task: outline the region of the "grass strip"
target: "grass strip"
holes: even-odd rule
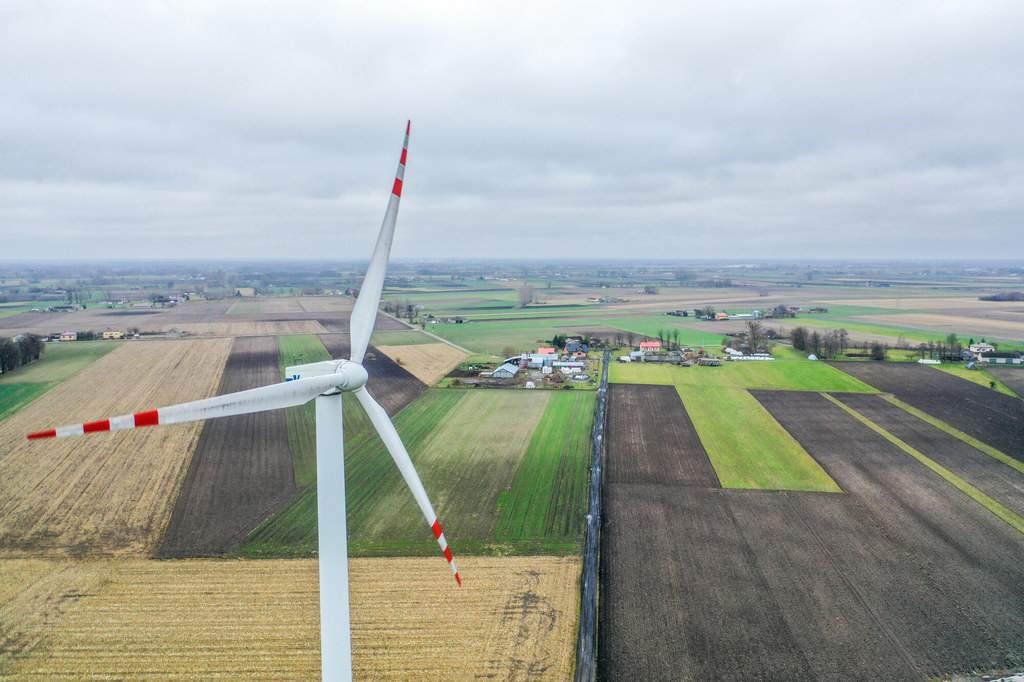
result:
[[[311,401],[305,404],[285,409],[289,444],[292,453],[296,484],[300,487],[304,487],[316,481],[315,401]],[[278,337],[279,345],[279,362],[282,380],[287,366],[317,362],[331,359],[329,354],[318,337],[314,335],[290,335]]]
[[[943,365],[928,365],[936,370],[942,371],[964,379],[988,388],[993,388],[992,384],[994,384],[994,390],[1012,397],[1019,397],[1010,389],[997,379],[996,379],[987,372],[980,369],[967,369],[965,366],[959,365],[941,364]]]
[[[1024,535],[1024,519],[957,475],[932,460],[925,455],[858,412],[827,393],[820,393],[828,400],[842,409],[863,424],[916,459],[956,488],[1020,532]]]
[[[1017,470],[1024,474],[1024,463],[1007,455],[1001,451],[965,433],[958,430],[944,422],[892,396],[883,396],[887,401],[900,408],[984,453]]]
[[[723,488],[836,492],[843,491],[817,462],[775,419],[758,401],[745,390],[702,387],[677,387],[678,392],[714,468]]]

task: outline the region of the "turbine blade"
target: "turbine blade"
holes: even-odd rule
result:
[[[409,455],[398,433],[386,412],[362,386],[354,392],[385,444],[422,511],[446,558],[458,584],[461,586],[461,579],[439,522],[420,479]]]
[[[300,405],[327,391],[344,383],[347,377],[343,372],[334,375],[310,377],[210,398],[102,420],[88,423],[61,427],[29,434],[28,439],[63,437],[98,432],[123,430],[148,426],[177,423],[236,415]]]
[[[411,122],[407,122],[402,152],[398,166],[392,192],[378,238],[355,306],[351,318],[351,352],[350,359],[361,364],[372,333],[380,300],[396,223],[404,176]]]

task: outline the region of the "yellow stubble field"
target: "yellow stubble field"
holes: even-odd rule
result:
[[[467,354],[445,343],[431,343],[396,346],[376,346],[377,349],[389,357],[429,387],[446,375],[466,358]]]
[[[316,679],[319,675],[319,627],[316,560],[225,561],[217,560],[156,561],[139,559],[62,561],[19,559],[0,561],[0,678],[93,679]],[[462,557],[459,562],[465,585],[458,589],[440,558],[356,559],[351,562],[354,673],[358,679],[382,680],[535,679],[570,679],[573,664],[580,559],[552,557]]]
[[[231,345],[231,339],[132,342],[107,355],[0,424],[0,480],[4,481],[0,504],[0,556],[68,556],[126,554],[147,555],[156,549],[166,526],[202,426],[200,422],[77,437],[28,441],[26,434],[60,426],[103,419],[208,397],[215,394]]]

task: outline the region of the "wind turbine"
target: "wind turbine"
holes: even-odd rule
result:
[[[301,405],[315,399],[320,587],[322,676],[324,680],[352,679],[343,436],[342,393],[353,392],[389,451],[423,513],[459,585],[461,580],[440,524],[404,444],[384,408],[366,391],[367,373],[362,364],[375,321],[393,238],[402,189],[411,122],[407,122],[402,151],[386,213],[350,322],[351,357],[288,367],[286,382],[207,399],[29,434],[28,439],[62,437],[223,417]]]

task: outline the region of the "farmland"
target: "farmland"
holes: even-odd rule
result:
[[[594,397],[587,393],[432,390],[398,414],[394,421],[415,462],[454,551],[532,553],[539,550],[570,553],[579,546],[588,449]],[[376,435],[365,427],[350,435],[346,450],[346,488],[349,513],[350,551],[364,555],[433,555],[438,549],[423,527],[423,517],[408,495],[405,485]],[[254,532],[237,552],[242,556],[309,556],[316,548],[316,490],[308,489],[277,515]]]
[[[922,679],[957,670],[1021,665],[1024,642],[1024,600],[1019,593],[1024,536],[972,499],[961,495],[914,458],[813,391],[753,390],[753,395],[843,489],[843,494],[782,491],[726,490],[673,476],[679,454],[662,454],[662,477],[626,477],[612,473],[639,450],[615,436],[623,403],[615,399],[620,388],[643,392],[643,386],[612,386],[602,556],[599,669],[602,679],[658,678],[695,679],[714,677],[797,679]],[[862,394],[857,401],[881,400]]]
[[[918,364],[836,363],[836,367],[909,404],[970,435],[1020,461],[1024,461],[1024,401],[992,390],[949,374]]]
[[[160,557],[171,558],[220,555],[239,542],[254,527],[283,505],[297,491],[284,409],[205,421],[160,551]],[[272,337],[242,337],[234,340],[217,393],[230,393],[280,381],[278,340]]]
[[[101,561],[56,561],[24,559],[0,561],[0,676],[75,679],[169,677],[194,680],[260,678],[307,680],[319,676],[320,658],[317,564],[314,560],[244,562],[197,560],[158,562],[139,560]],[[456,589],[439,559],[358,559],[351,562],[354,672],[357,678],[449,679],[453,668],[464,678],[565,679],[570,675],[576,623],[575,585],[579,560],[555,558],[463,558],[459,559],[465,586]]]
[[[641,363],[613,364],[606,437],[599,666],[602,679],[921,679],[977,668],[1024,666],[1023,552],[1012,518],[1024,518],[1023,422],[1008,391],[1024,372],[805,361],[805,355],[779,345],[776,361],[685,368]],[[306,679],[316,674],[316,469],[311,408],[295,408],[216,428],[213,421],[192,431],[190,442],[135,442],[162,429],[84,438],[73,463],[59,463],[50,475],[29,466],[23,432],[74,419],[90,419],[189,398],[161,395],[178,377],[168,363],[192,367],[190,391],[204,395],[279,381],[285,365],[348,356],[350,296],[262,297],[188,302],[170,308],[90,308],[0,317],[0,333],[137,326],[144,334],[174,331],[209,340],[50,345],[45,360],[0,381],[0,403],[22,406],[0,424],[0,475],[12,486],[0,504],[0,675]],[[439,658],[469,678],[566,679],[571,669],[594,392],[427,389],[445,365],[462,357],[447,345],[384,314],[379,316],[366,362],[371,391],[393,417],[424,480],[467,585],[457,590],[395,467],[352,396],[345,396],[346,462],[357,676],[437,679]],[[388,298],[408,299],[464,324],[412,324],[478,351],[529,351],[555,335],[679,332],[682,344],[719,346],[744,321],[713,322],[664,314],[702,304],[739,313],[780,303],[830,309],[765,325],[849,328],[852,339],[944,337],[949,332],[1020,342],[1020,303],[978,301],[995,280],[971,287],[918,282],[873,290],[829,278],[780,285],[778,273],[726,268],[714,276],[732,276],[738,287],[677,286],[655,267],[630,274],[551,279],[537,287],[545,303],[517,304],[523,272],[503,282],[448,275],[418,280],[415,268],[389,281]],[[162,348],[143,364],[110,365],[132,346]],[[165,556],[226,555],[264,560],[144,560],[163,551]],[[123,408],[107,409],[108,373],[117,377]],[[52,400],[75,387],[75,415]],[[169,462],[142,474],[139,453]],[[64,408],[59,419],[29,419],[37,410]],[[39,485],[54,501],[52,509],[28,492]],[[202,360],[175,350],[205,343]],[[989,375],[1009,386],[1001,395],[988,388]],[[115,443],[119,460],[95,443]]]
[[[389,357],[426,385],[432,385],[448,374],[453,369],[466,359],[467,354],[460,351],[445,343],[419,343],[410,345],[385,346],[381,345],[375,347]]]
[[[95,341],[69,344],[48,344],[39,360],[0,377],[0,421],[23,407],[62,381],[72,376],[100,358],[119,347],[119,343],[106,341]]]
[[[117,350],[99,359],[0,424],[0,451],[6,453],[0,464],[6,492],[0,502],[0,552],[7,556],[81,554],[147,554],[157,547],[200,431],[199,424],[184,424],[161,429],[145,429],[122,434],[99,434],[87,439],[60,439],[53,441],[26,441],[25,434],[45,428],[138,411],[140,406],[153,407],[211,396],[220,377],[230,345],[226,340],[120,344]],[[177,369],[183,363],[193,367],[194,373],[183,374]]]
[[[736,488],[774,489],[840,492],[839,488],[820,466],[800,445],[746,390],[691,386],[678,387],[679,394],[723,487]]]

